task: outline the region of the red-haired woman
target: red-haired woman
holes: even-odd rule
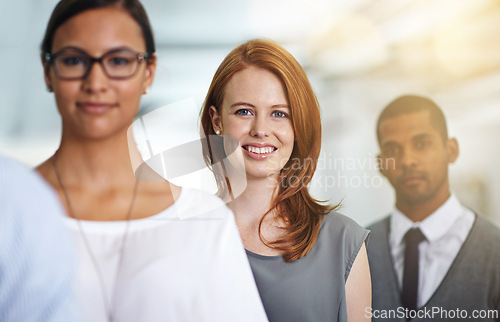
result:
[[[371,285],[365,243],[368,232],[348,218],[333,211],[336,207],[322,205],[310,195],[307,187],[314,173],[321,148],[321,123],[318,103],[303,69],[290,53],[272,41],[253,40],[237,47],[224,59],[215,74],[205,101],[201,117],[202,128],[209,139],[204,152],[205,161],[212,167],[219,189],[219,196],[227,201],[234,214],[268,317],[272,321],[353,321],[370,320],[365,317],[365,308],[371,306]],[[237,183],[238,167],[231,159],[239,153],[244,163],[246,182],[243,186]],[[236,138],[239,143],[235,151],[227,151]]]

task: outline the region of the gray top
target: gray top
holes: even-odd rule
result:
[[[308,255],[293,262],[287,263],[279,256],[264,256],[247,251],[248,258],[267,314],[270,322],[298,322],[347,321],[347,316],[345,298],[345,284],[352,265],[361,247],[367,238],[369,231],[361,227],[351,219],[333,211],[324,218],[316,243]]]

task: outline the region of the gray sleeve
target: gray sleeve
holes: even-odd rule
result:
[[[328,228],[329,233],[338,245],[339,250],[342,254],[341,258],[344,260],[344,284],[347,280],[352,266],[363,244],[366,243],[369,235],[369,231],[363,228],[350,218],[339,213],[333,212],[328,215],[325,219],[329,221]],[[345,291],[344,289],[339,305],[337,321],[342,322],[346,322],[348,321],[346,304]]]
[[[341,214],[335,212],[328,215],[334,222],[332,229],[334,229],[336,234],[341,237],[344,245],[345,274],[345,281],[347,281],[352,266],[363,244],[367,242],[370,231],[362,227],[350,218]]]
[[[363,244],[368,242],[369,231],[363,228],[358,226],[353,232],[351,241],[350,239],[348,244],[346,242],[346,250],[347,248],[346,254],[348,254],[345,274],[345,280],[347,281],[353,264]]]

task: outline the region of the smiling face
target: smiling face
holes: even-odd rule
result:
[[[280,171],[290,158],[294,145],[294,133],[288,103],[282,83],[276,75],[267,70],[250,66],[234,74],[229,81],[224,91],[224,96],[222,105],[217,111],[216,107],[211,107],[212,124],[215,130],[219,130],[222,134],[234,137],[239,140],[240,148],[243,153],[246,172],[248,179],[255,178],[277,177]]]
[[[455,161],[458,155],[458,146],[455,139],[446,139],[444,142],[441,134],[431,122],[429,111],[424,110],[419,112],[404,114],[382,121],[379,127],[379,142],[381,150],[381,172],[390,182],[396,192],[396,206],[401,210],[418,203],[429,203],[435,205],[435,208],[445,202],[449,195],[448,170],[448,164]]]
[[[145,62],[139,64],[137,73],[126,79],[111,79],[106,75],[100,63],[94,63],[89,73],[83,80],[64,80],[57,77],[53,68],[45,64],[45,83],[52,88],[55,95],[57,106],[63,121],[63,136],[73,136],[79,138],[99,139],[108,137],[119,132],[125,133],[132,121],[138,110],[141,96],[152,83],[156,66],[154,60],[149,64]],[[118,7],[106,7],[84,11],[71,18],[60,26],[55,32],[51,52],[55,53],[68,49],[81,51],[92,57],[97,58],[105,54],[118,49],[124,49],[136,52],[144,53],[146,49],[145,41],[139,24],[124,10]]]

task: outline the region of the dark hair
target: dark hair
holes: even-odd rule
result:
[[[65,22],[72,17],[87,10],[106,7],[114,6],[122,8],[127,11],[136,22],[140,25],[146,44],[146,51],[149,53],[155,53],[155,46],[152,29],[147,16],[146,12],[141,4],[138,0],[61,0],[55,7],[49,20],[41,46],[41,50],[42,58],[47,53],[51,53],[54,35],[57,29]]]
[[[381,113],[377,122],[377,139],[380,144],[380,126],[383,121],[392,118],[402,115],[424,111],[429,111],[430,122],[439,132],[444,142],[448,139],[448,134],[446,121],[443,112],[435,102],[428,98],[415,95],[404,95],[397,98],[387,105]]]

